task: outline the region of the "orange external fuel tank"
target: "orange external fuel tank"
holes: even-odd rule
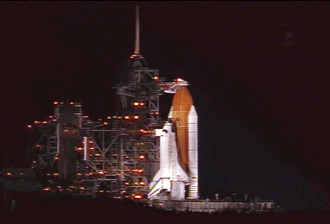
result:
[[[191,95],[187,87],[181,85],[177,90],[174,96],[172,106],[172,112],[173,122],[176,128],[176,134],[177,148],[179,159],[179,163],[182,168],[188,173],[188,166],[189,162],[188,153],[188,116],[192,106],[193,102]]]

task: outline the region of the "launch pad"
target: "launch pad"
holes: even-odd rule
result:
[[[193,100],[188,88],[189,83],[181,78],[168,82],[164,76],[160,75],[158,70],[149,67],[145,59],[140,53],[139,7],[136,6],[136,18],[135,47],[134,52],[129,58],[126,68],[120,75],[120,81],[114,88],[119,97],[120,103],[115,115],[96,120],[84,115],[84,111],[80,102],[65,102],[57,101],[53,103],[54,113],[44,120],[35,122],[27,127],[31,135],[36,138],[36,144],[30,148],[30,167],[35,173],[42,186],[40,190],[43,194],[55,196],[63,194],[81,197],[90,197],[94,198],[99,195],[117,199],[125,199],[142,200],[152,205],[166,210],[189,211],[199,212],[222,211],[229,209],[237,209],[249,206],[250,202],[207,202],[199,199],[198,176],[198,117]],[[159,114],[160,98],[164,94],[174,94],[171,109],[166,119],[162,119]],[[2,178],[8,182],[15,177],[14,171],[5,171]],[[266,202],[260,207],[273,208],[273,202]]]

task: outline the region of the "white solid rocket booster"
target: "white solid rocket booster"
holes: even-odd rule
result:
[[[194,105],[192,105],[188,116],[188,142],[189,170],[189,175],[190,179],[189,192],[188,198],[191,199],[197,199],[198,197],[198,119],[196,111]]]

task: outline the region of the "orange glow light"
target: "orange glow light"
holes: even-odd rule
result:
[[[143,197],[140,195],[135,195],[134,198],[137,199],[141,199]]]
[[[52,189],[49,187],[45,187],[47,188],[43,188],[43,191],[50,192]]]

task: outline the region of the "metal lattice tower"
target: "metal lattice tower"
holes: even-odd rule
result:
[[[80,103],[74,102],[54,102],[54,114],[45,121],[36,121],[34,126],[40,137],[31,152],[31,167],[36,169],[48,192],[55,189],[68,191],[74,194],[95,196],[96,192],[105,193],[118,198],[145,198],[149,190],[149,184],[153,177],[159,169],[159,137],[155,135],[155,129],[163,127],[163,123],[159,116],[159,97],[163,92],[175,93],[177,87],[189,84],[183,80],[179,78],[173,82],[163,82],[157,69],[149,68],[144,58],[140,53],[140,38],[139,9],[137,5],[136,10],[136,29],[134,53],[130,57],[126,67],[120,75],[121,80],[114,88],[120,99],[120,105],[115,116],[108,117],[104,120],[94,121],[83,115]],[[29,128],[33,128],[30,124]]]

